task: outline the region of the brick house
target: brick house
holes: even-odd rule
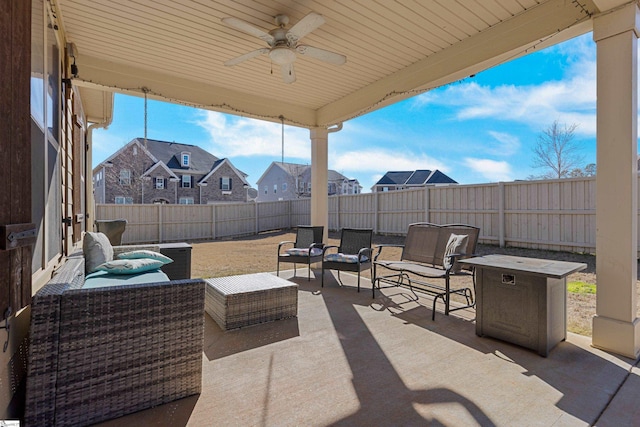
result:
[[[247,175],[235,168],[228,158],[219,159],[198,146],[149,139],[135,138],[93,169],[93,178],[96,203],[137,204],[165,203],[184,204],[200,204],[230,202],[243,202],[248,200],[247,193],[249,185],[246,179]]]

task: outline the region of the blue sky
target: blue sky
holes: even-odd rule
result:
[[[461,184],[482,183],[523,179],[544,172],[531,167],[533,147],[539,135],[556,120],[565,125],[578,124],[574,138],[581,145],[584,164],[595,163],[596,84],[595,47],[590,33],[556,46],[542,50],[485,71],[474,76],[428,92],[344,123],[343,130],[329,135],[329,167],[359,181],[366,192],[387,170],[439,169]],[[220,158],[227,157],[236,167],[249,175],[248,180],[253,186],[272,161],[281,161],[281,125],[178,105],[149,100],[148,105],[148,138],[198,145]],[[95,166],[132,139],[144,135],[144,98],[116,94],[113,120],[108,129],[94,131],[93,161]],[[285,126],[285,162],[310,164],[309,130]]]

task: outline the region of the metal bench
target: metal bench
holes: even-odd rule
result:
[[[376,246],[377,251],[374,258],[372,280],[372,292],[375,299],[375,290],[393,286],[407,286],[418,300],[415,289],[434,296],[432,318],[435,319],[435,310],[438,299],[442,299],[445,306],[445,315],[452,311],[475,306],[473,293],[469,287],[451,288],[450,275],[461,273],[461,266],[458,261],[474,254],[479,236],[479,228],[474,226],[462,224],[453,224],[441,225],[430,223],[414,223],[409,226],[404,245],[393,245],[385,244]],[[388,260],[380,259],[384,247],[399,247],[403,248],[400,260]],[[467,302],[465,306],[450,308],[450,294],[457,294],[463,296]],[[431,279],[444,279],[444,284],[432,283]],[[382,282],[388,286],[381,286]]]

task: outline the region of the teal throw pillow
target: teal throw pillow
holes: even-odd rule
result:
[[[160,261],[164,264],[168,264],[174,261],[171,258],[157,252],[149,250],[135,250],[133,251],[125,252],[118,255],[117,256],[118,259],[152,259]]]
[[[145,258],[141,258],[139,259],[133,259],[115,260],[103,263],[95,269],[98,271],[105,271],[114,274],[135,274],[158,269],[163,265],[163,261]]]

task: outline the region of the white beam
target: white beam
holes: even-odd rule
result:
[[[171,102],[179,102],[194,106],[199,108],[280,123],[280,115],[284,116],[289,124],[305,127],[316,127],[316,111],[291,104],[227,89],[222,86],[214,86],[178,77],[81,55],[77,60],[79,75],[73,79],[74,85],[133,95],[143,96],[142,87],[148,88],[150,98]]]
[[[316,226],[324,226],[324,232],[323,241],[327,243],[329,222],[328,219],[328,193],[327,189],[328,181],[328,134],[329,132],[327,128],[310,128],[311,150],[311,225]]]
[[[637,317],[637,219],[638,215],[637,182],[637,37],[640,20],[639,10],[635,2],[613,12],[602,15],[594,20],[594,39],[597,45],[597,161],[598,169],[596,177],[596,252],[597,290],[596,315],[593,319],[593,346],[635,359],[640,353],[640,321]]]

